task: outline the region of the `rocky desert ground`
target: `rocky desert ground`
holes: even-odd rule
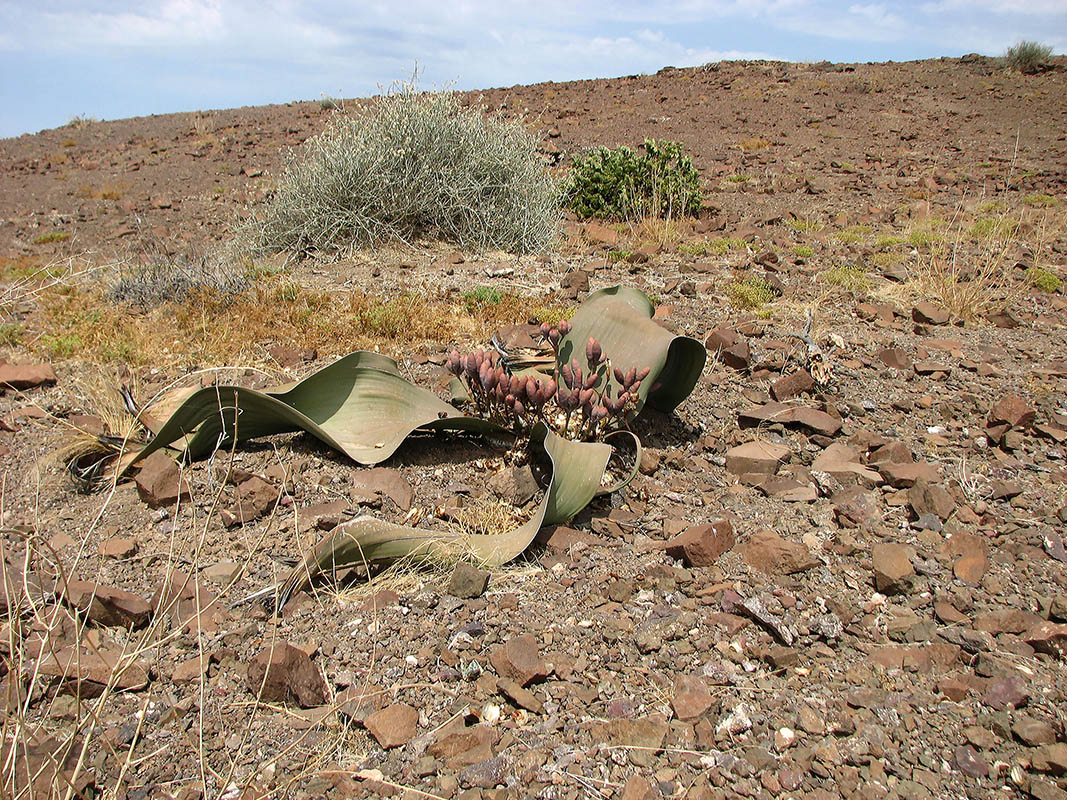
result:
[[[241,292],[151,304],[112,288],[145,267],[176,274],[223,246],[269,196],[289,150],[317,134],[338,111],[313,102],[70,125],[0,142],[0,523],[2,527],[3,795],[12,797],[227,798],[384,796],[500,800],[504,798],[1067,798],[1067,333],[1067,67],[1024,76],[982,56],[903,63],[842,65],[733,62],[610,79],[494,89],[467,95],[468,102],[527,121],[554,170],[590,146],[638,145],[647,137],[682,142],[700,173],[706,201],[698,218],[625,224],[565,219],[558,248],[539,256],[465,252],[437,241],[360,251],[348,257],[267,258]],[[233,381],[258,388],[297,379],[361,346],[392,355],[415,382],[445,392],[444,358],[451,349],[482,346],[496,328],[540,315],[566,316],[590,291],[622,283],[650,294],[662,326],[705,342],[710,358],[694,392],[672,415],[645,414],[634,425],[644,444],[638,479],[563,525],[544,529],[525,557],[499,570],[394,568],[367,584],[359,570],[294,598],[279,612],[247,596],[273,583],[333,526],[362,513],[424,525],[462,522],[461,508],[509,523],[526,513],[531,496],[500,467],[501,449],[476,439],[416,437],[380,467],[362,469],[305,434],[269,437],[185,466],[160,453],[132,479],[84,492],[63,469],[64,453],[113,426],[114,389],[126,384],[140,403],[169,388]],[[801,338],[809,317],[822,371],[815,370]]]

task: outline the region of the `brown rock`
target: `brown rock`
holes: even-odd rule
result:
[[[119,626],[133,629],[141,627],[148,623],[152,610],[151,605],[141,597],[125,590],[85,581],[71,580],[64,586],[63,596],[68,605],[95,623],[105,626]]]
[[[829,474],[844,486],[861,486],[868,489],[881,485],[883,481],[880,473],[865,466],[859,461],[859,455],[855,450],[840,442],[836,442],[831,444],[815,458],[811,469]]]
[[[750,347],[747,339],[737,331],[725,328],[719,328],[708,335],[705,341],[705,346],[711,358],[719,358],[727,367],[739,371],[745,371],[749,368],[751,356]]]
[[[233,527],[246,524],[266,515],[274,509],[279,497],[279,488],[257,476],[253,476],[237,486],[237,502],[229,509],[223,512],[222,517],[227,527]]]
[[[118,691],[130,691],[144,689],[148,683],[148,667],[141,662],[133,661],[118,652],[104,649],[91,650],[83,648],[68,647],[58,651],[45,654],[37,663],[37,670],[40,675],[60,679],[62,691],[84,698],[98,697],[109,683]]]
[[[481,762],[493,756],[492,747],[494,740],[494,734],[488,726],[480,724],[467,729],[446,735],[431,745],[427,751],[432,757],[443,759],[448,769],[457,769]]]
[[[201,584],[198,577],[192,577],[178,571],[172,571],[157,587],[150,602],[154,614],[168,613],[176,626],[187,628],[191,632],[203,631],[208,632],[218,630],[220,623],[229,616],[216,595]]]
[[[456,564],[449,585],[449,593],[456,597],[469,599],[481,596],[486,590],[490,576],[489,572],[478,568],[466,561],[461,561]]]
[[[1007,395],[998,401],[991,410],[987,422],[990,427],[1004,424],[1014,428],[1029,427],[1035,420],[1036,412],[1024,399],[1016,395]]]
[[[619,746],[635,748],[627,751],[631,762],[638,766],[648,766],[653,763],[656,750],[662,747],[670,727],[663,719],[652,717],[638,719],[618,719],[594,724],[591,730],[593,742],[613,746]]]
[[[4,738],[0,745],[0,757],[4,766],[4,795],[8,797],[43,798],[54,798],[65,797],[70,790],[76,798],[92,796],[93,775],[91,770],[78,769],[85,740],[76,736],[46,739],[41,731]]]
[[[780,465],[789,459],[791,452],[788,447],[770,442],[758,440],[730,448],[725,454],[727,470],[736,475],[742,475],[751,473],[768,474],[774,474]]]
[[[953,571],[956,578],[963,582],[974,585],[979,584],[987,571],[989,566],[988,551],[988,544],[984,538],[976,535],[958,531],[951,536],[942,547],[942,552],[947,555],[958,557],[953,566]]]
[[[928,325],[945,325],[949,323],[951,318],[949,313],[944,309],[929,302],[920,302],[915,304],[912,310],[912,320],[918,323]]]
[[[942,486],[938,484],[933,484],[920,477],[908,490],[908,502],[917,517],[929,513],[933,514],[942,520],[947,520],[955,509],[956,503],[952,495]]]
[[[510,639],[504,644],[496,648],[491,655],[490,660],[499,677],[511,678],[521,686],[525,686],[535,681],[544,680],[550,673],[550,669],[540,656],[536,639],[532,635],[524,634]]]
[[[123,559],[130,558],[138,552],[138,543],[134,539],[126,537],[109,537],[98,546],[98,553],[105,558]]]
[[[808,570],[819,565],[818,561],[804,544],[784,539],[773,531],[764,530],[757,532],[740,545],[738,549],[743,560],[751,567],[768,574],[791,574]]]
[[[141,464],[141,468],[135,479],[138,491],[142,501],[152,508],[158,508],[189,500],[190,494],[188,483],[182,478],[178,464],[161,450],[157,450],[146,458]]]
[[[535,713],[541,713],[543,705],[531,691],[522,687],[515,681],[509,678],[500,678],[497,682],[497,689],[510,699],[518,706],[526,709]]]
[[[48,364],[20,364],[0,363],[0,390],[24,390],[46,385],[54,385],[57,379],[53,368]]]
[[[185,684],[197,681],[206,674],[209,666],[209,658],[202,658],[198,655],[178,663],[171,672],[171,681],[176,684]]]
[[[488,487],[497,496],[512,506],[522,506],[531,500],[540,490],[530,465],[508,467],[494,474],[488,481]]]
[[[1025,744],[1032,747],[1054,744],[1056,740],[1056,730],[1052,725],[1042,720],[1038,720],[1028,716],[1020,716],[1012,726],[1012,731],[1016,738]]]
[[[905,593],[910,590],[915,573],[910,560],[913,553],[909,547],[893,543],[877,543],[872,547],[871,556],[876,590],[885,594],[896,594]]]
[[[959,771],[972,778],[987,778],[989,773],[989,765],[975,749],[967,744],[954,750],[953,763]]]
[[[1032,765],[1035,771],[1061,776],[1067,774],[1067,743],[1062,742],[1041,747],[1031,754]]]
[[[613,247],[619,242],[619,235],[617,231],[605,225],[591,221],[585,224],[584,234],[592,243]]]
[[[388,706],[364,719],[364,726],[384,749],[388,749],[404,745],[415,736],[418,722],[418,711],[410,705],[399,703]]]
[[[779,423],[786,425],[795,425],[825,436],[834,436],[841,430],[842,421],[822,411],[804,406],[788,405],[777,402],[770,402],[757,407],[746,410],[738,414],[738,424],[743,428],[762,426],[766,424]]]
[[[933,484],[940,480],[939,470],[936,466],[925,462],[897,463],[890,462],[877,465],[879,471],[888,483],[895,488],[909,488],[917,481],[921,479]]]
[[[693,720],[699,718],[715,705],[715,700],[708,690],[704,679],[697,676],[687,676],[681,675],[675,681],[672,705],[676,718],[685,721]]]
[[[904,350],[897,348],[887,348],[877,352],[877,357],[885,364],[891,368],[903,371],[912,369],[912,362]]]
[[[1037,651],[1049,654],[1060,659],[1067,659],[1067,624],[1060,624],[1049,622],[1044,622],[1030,629],[1023,637],[1026,642]]]
[[[989,685],[982,699],[983,704],[997,710],[1012,709],[1025,705],[1029,698],[1029,692],[1020,680],[1014,677],[1009,676],[994,680]]]
[[[686,566],[700,567],[713,565],[720,555],[732,548],[735,542],[733,526],[728,520],[718,520],[708,524],[695,526],[674,537],[663,546],[670,558],[682,560]]]
[[[356,471],[353,477],[354,491],[358,494],[373,494],[386,497],[393,501],[399,509],[406,512],[410,509],[414,494],[413,488],[398,470],[392,468],[377,467]]]
[[[803,369],[782,377],[771,384],[770,391],[776,401],[783,402],[810,391],[814,388],[814,380],[807,370]]]
[[[306,708],[321,705],[326,701],[327,694],[325,682],[320,672],[305,651],[284,642],[277,642],[261,650],[248,665],[247,684],[250,690],[263,701],[287,703],[295,701],[299,706]]]

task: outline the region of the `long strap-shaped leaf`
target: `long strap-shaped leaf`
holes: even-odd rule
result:
[[[692,338],[673,334],[652,319],[656,308],[643,292],[629,287],[615,286],[594,292],[583,303],[571,320],[572,330],[560,343],[559,362],[565,363],[575,356],[585,368],[585,345],[590,337],[596,338],[614,366],[626,371],[633,366],[640,370],[647,366],[651,372],[640,388],[635,416],[646,403],[653,408],[668,413],[674,410],[693,390],[705,364],[706,350],[702,343]]]
[[[390,457],[412,432],[420,428],[464,430],[486,434],[508,435],[504,430],[489,421],[465,416],[428,390],[413,385],[395,372],[395,362],[373,353],[357,352],[345,357],[302,380],[284,392],[262,392],[238,386],[212,386],[196,391],[177,409],[139,455],[139,459],[194,432],[186,448],[191,459],[201,458],[235,440],[242,441],[261,436],[304,430],[361,464],[374,465]]]
[[[388,564],[402,558],[439,561],[471,558],[487,566],[498,566],[516,557],[526,549],[542,525],[562,522],[571,518],[588,504],[598,492],[612,449],[608,444],[570,441],[539,426],[531,440],[531,445],[543,447],[551,464],[551,476],[543,499],[534,515],[525,523],[509,532],[490,535],[441,532],[396,524],[368,516],[362,516],[336,527],[284,580],[278,592],[278,606],[284,605],[293,594],[306,588],[319,575],[361,564],[372,565]]]

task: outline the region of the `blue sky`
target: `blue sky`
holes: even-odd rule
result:
[[[617,76],[733,58],[852,62],[917,59],[977,52],[996,56],[1019,39],[1034,39],[1067,53],[1067,0],[903,0],[896,2],[833,0],[665,0],[661,2],[450,0],[343,2],[336,0],[111,0],[0,0],[0,138],[62,125],[77,114],[102,119],[314,99],[324,95],[364,97],[410,74],[417,61],[425,88],[450,84],[465,90],[545,81]]]

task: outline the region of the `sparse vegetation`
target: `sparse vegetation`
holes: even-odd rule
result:
[[[37,236],[33,240],[34,244],[39,245],[63,242],[71,238],[72,233],[60,231],[54,231]]]
[[[1008,66],[1024,74],[1036,74],[1046,69],[1054,51],[1051,46],[1044,45],[1035,41],[1023,40],[1008,49],[1005,58]]]
[[[473,290],[465,293],[462,295],[464,306],[468,313],[472,313],[488,305],[496,305],[502,302],[504,295],[500,290],[494,287],[486,286],[480,286]]]
[[[1053,272],[1037,266],[1031,266],[1026,271],[1026,279],[1028,283],[1041,291],[1049,293],[1054,293],[1060,290],[1063,285],[1063,280]]]
[[[808,245],[796,245],[793,249],[794,257],[801,259],[810,259],[814,254],[814,248]]]
[[[1027,206],[1042,208],[1050,208],[1056,205],[1058,202],[1056,198],[1050,195],[1042,193],[1035,193],[1026,196],[1023,201]]]
[[[742,280],[731,283],[727,288],[727,295],[732,306],[738,309],[758,311],[765,305],[774,301],[778,294],[774,287],[766,280],[758,276],[748,276]]]
[[[677,250],[684,254],[698,257],[715,256],[721,256],[733,250],[744,250],[748,246],[744,239],[733,237],[720,237],[712,239],[705,239],[680,245]]]
[[[645,139],[641,155],[627,147],[611,148],[601,147],[574,158],[572,175],[565,191],[566,201],[579,217],[633,220],[649,217],[669,219],[698,213],[702,199],[698,174],[690,158],[676,142]]]
[[[182,301],[192,293],[209,292],[225,297],[241,292],[248,286],[251,278],[249,272],[242,267],[222,258],[210,258],[203,256],[191,257],[181,254],[175,257],[168,256],[165,251],[159,251],[147,263],[121,267],[118,278],[111,287],[109,295],[112,300],[140,306],[154,306],[167,301]]]
[[[820,274],[820,279],[830,284],[838,286],[848,291],[868,291],[871,286],[871,281],[863,266],[859,264],[836,264]]]
[[[543,251],[555,242],[559,218],[559,190],[537,156],[537,140],[522,124],[462,106],[458,95],[449,91],[420,93],[405,83],[358,113],[336,114],[323,133],[309,141],[299,155],[291,157],[265,213],[254,227],[256,247],[272,251],[337,251],[395,240],[410,241],[418,237],[441,238],[475,250],[498,249],[521,253]]]

